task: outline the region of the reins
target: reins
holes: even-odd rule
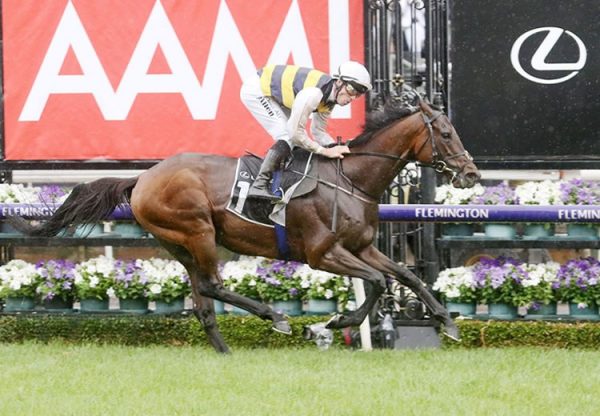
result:
[[[454,177],[460,173],[464,167],[458,170],[452,168],[448,166],[447,161],[463,156],[470,158],[470,155],[465,151],[448,156],[440,160],[433,129],[433,122],[444,113],[441,111],[434,111],[430,117],[421,110],[417,110],[421,113],[425,125],[429,133],[427,138],[415,153],[416,156],[422,151],[427,143],[430,142],[432,149],[432,163],[416,162],[405,157],[376,152],[363,151],[361,152],[351,152],[344,155],[345,157],[366,156],[383,158],[406,163],[413,162],[420,167],[430,167],[439,173],[451,172]],[[293,170],[290,171],[317,181],[336,190],[334,205],[334,215],[337,208],[337,189],[366,203],[378,203],[378,199],[366,191],[355,185],[353,181],[344,174],[342,160],[338,158],[336,172],[336,184],[317,177]],[[350,190],[339,186],[338,179],[340,176],[351,186]],[[335,231],[337,224],[335,216],[332,222],[332,231]],[[366,195],[368,199],[354,193],[355,189]],[[337,144],[344,144],[339,142]]]
[[[378,203],[378,198],[373,197],[368,193],[359,188],[344,174],[343,175],[343,170],[340,170],[340,176],[344,178],[352,187],[351,191],[342,187],[337,184],[323,179],[309,174],[292,169],[290,169],[289,172],[317,181],[319,183],[343,192],[358,199],[363,202],[371,204]],[[369,197],[369,199],[360,196],[354,193],[355,188]]]

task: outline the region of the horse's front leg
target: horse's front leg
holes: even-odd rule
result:
[[[353,312],[348,313],[345,315],[336,315],[333,319],[328,322],[327,328],[340,328],[359,325],[363,322],[386,288],[385,278],[383,274],[366,263],[338,244],[336,244],[322,257],[314,267],[336,274],[360,278],[372,283],[372,287],[362,305]]]
[[[198,295],[193,296],[194,303],[193,312],[196,317],[202,324],[209,341],[216,351],[222,353],[229,353],[230,351],[221,334],[218,329],[214,307],[214,303],[213,299]]]
[[[458,328],[443,305],[436,299],[419,278],[404,265],[395,263],[372,245],[369,248],[360,253],[359,257],[369,265],[387,275],[392,275],[397,281],[411,289],[415,294],[427,307],[435,318],[444,325],[443,331],[445,335],[454,340],[459,341],[460,337]]]

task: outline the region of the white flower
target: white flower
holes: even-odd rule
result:
[[[162,287],[161,285],[157,283],[154,283],[149,286],[149,289],[151,293],[156,295],[161,293],[162,291]]]
[[[42,188],[36,187],[26,187],[21,184],[0,184],[0,202],[5,203],[39,203],[39,193]]]
[[[109,287],[111,288],[108,288],[106,292],[109,297],[116,297],[115,292],[113,288],[114,287]]]
[[[446,298],[451,299],[458,298],[460,295],[460,288],[474,288],[474,283],[472,267],[456,267],[454,268],[450,268],[443,270],[439,273],[438,277],[433,286],[433,290],[443,293]]]
[[[115,270],[114,259],[102,255],[78,264],[76,267],[76,273],[81,273],[85,277],[86,275],[91,277],[92,276],[108,278],[115,274]],[[94,286],[98,284],[98,280],[96,280]]]
[[[166,288],[172,287],[174,283],[181,284],[183,278],[187,278],[187,273],[183,265],[175,260],[156,258],[152,258],[141,261],[142,273],[146,278],[149,285],[149,289],[152,294],[157,295],[166,292]]]
[[[21,289],[22,283],[19,279],[15,279],[15,280],[9,282],[9,288],[12,290],[16,291],[20,289]]]
[[[34,284],[38,275],[35,265],[19,259],[15,259],[8,262],[7,264],[0,266],[0,292],[3,289],[11,291],[18,291],[25,287],[30,286]]]
[[[257,275],[257,270],[260,264],[266,259],[262,257],[240,256],[238,260],[226,262],[221,271],[221,275],[224,280],[233,280],[239,282],[246,276],[253,276]]]
[[[546,180],[544,181],[534,181],[526,182],[515,187],[515,194],[518,199],[520,205],[563,205],[561,198],[560,183],[556,181]]]
[[[538,286],[542,282],[552,283],[558,280],[558,272],[560,268],[560,264],[556,262],[551,262],[536,264],[526,264],[525,267],[526,273],[522,281],[522,285],[525,287],[529,287]]]
[[[485,189],[481,184],[477,184],[471,188],[455,188],[450,184],[444,184],[436,188],[435,202],[441,204],[454,205],[469,204],[475,196],[478,196],[484,193]]]

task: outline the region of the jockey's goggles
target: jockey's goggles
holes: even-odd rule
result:
[[[352,96],[359,96],[367,92],[368,88],[363,85],[353,81],[345,81],[345,84],[348,94]]]

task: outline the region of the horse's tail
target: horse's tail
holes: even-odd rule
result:
[[[106,219],[118,205],[129,203],[132,190],[137,183],[138,177],[124,179],[116,178],[103,178],[87,183],[77,185],[61,206],[47,219],[38,225],[33,225],[23,218],[19,217],[8,217],[7,221],[17,229],[27,235],[49,237],[55,236],[67,227],[92,224]]]

